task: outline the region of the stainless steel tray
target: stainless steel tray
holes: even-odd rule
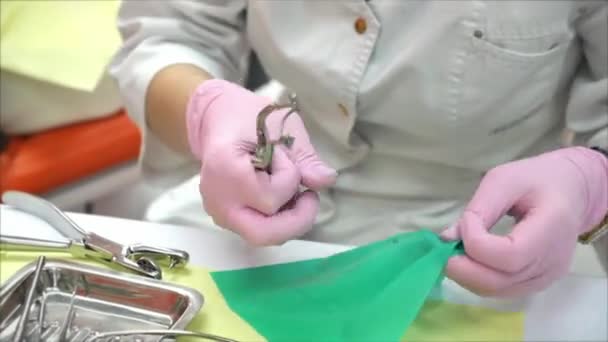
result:
[[[39,277],[38,286],[25,330],[25,341],[33,341],[40,337],[42,341],[58,341],[60,328],[64,322],[74,293],[74,315],[65,341],[83,341],[88,337],[99,333],[122,330],[184,329],[203,306],[203,296],[197,290],[171,284],[158,280],[65,261],[48,259],[45,263]],[[21,269],[0,287],[0,341],[11,341],[22,313],[27,292],[32,282],[36,263],[33,262]],[[161,341],[161,336],[134,336],[120,341]],[[41,335],[39,322],[43,322]],[[43,313],[40,320],[41,308]]]

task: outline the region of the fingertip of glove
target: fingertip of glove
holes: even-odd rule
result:
[[[447,241],[454,241],[459,239],[460,238],[457,224],[454,224],[449,227],[441,232],[439,235],[442,240]]]
[[[338,172],[334,169],[324,165],[319,165],[311,167],[302,170],[302,176],[304,184],[311,189],[320,190],[327,187],[334,185],[337,180]]]

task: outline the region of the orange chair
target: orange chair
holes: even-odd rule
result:
[[[129,164],[131,171],[136,163],[141,143],[141,137],[138,129],[123,110],[112,116],[53,129],[27,136],[15,136],[9,138],[8,146],[0,153],[0,193],[9,190],[20,190],[48,197],[62,195],[64,207],[92,200],[96,197],[104,195],[121,186],[133,181],[134,176],[133,172],[125,173],[124,166]],[[90,185],[95,181],[101,183],[94,187]],[[117,177],[122,179],[116,181]]]

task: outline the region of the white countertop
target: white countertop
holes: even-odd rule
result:
[[[85,229],[122,243],[141,243],[183,249],[189,252],[193,264],[217,270],[284,262],[327,256],[347,249],[350,247],[303,241],[292,241],[277,247],[257,248],[249,247],[233,234],[213,228],[199,228],[163,225],[146,222],[82,214],[68,214],[74,221]],[[571,274],[558,281],[550,288],[530,298],[508,301],[480,298],[465,290],[448,280],[444,284],[444,294],[446,299],[453,302],[499,308],[517,308],[525,311],[525,341],[608,341],[608,279],[602,277],[586,276]],[[24,236],[45,239],[63,240],[61,236],[42,220],[4,206],[0,206],[0,227],[2,234]]]

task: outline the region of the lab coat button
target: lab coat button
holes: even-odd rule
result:
[[[477,29],[478,30],[475,30],[473,34],[474,36],[474,37],[478,38],[478,39],[483,37],[483,32],[481,30]]]
[[[365,19],[361,17],[359,17],[355,22],[355,26],[354,26],[357,33],[362,34],[366,31],[367,27],[367,24]]]

